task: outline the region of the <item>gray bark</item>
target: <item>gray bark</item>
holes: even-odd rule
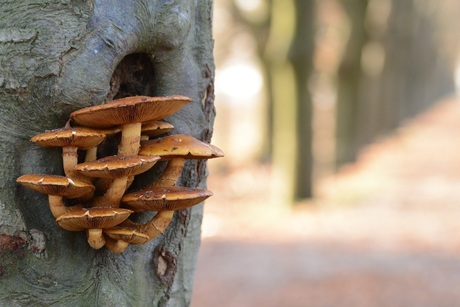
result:
[[[95,251],[88,246],[84,233],[67,232],[57,227],[47,205],[47,197],[16,185],[15,179],[23,173],[37,173],[60,174],[62,170],[59,150],[39,148],[28,141],[30,137],[45,130],[62,127],[71,112],[82,107],[103,103],[111,98],[128,94],[164,95],[181,94],[193,98],[193,102],[168,119],[175,127],[174,133],[185,133],[206,141],[210,141],[214,117],[213,94],[214,69],[211,32],[212,0],[195,1],[183,0],[172,1],[148,0],[79,1],[59,0],[3,0],[0,4],[0,283],[0,305],[11,306],[115,306],[186,306],[190,303],[194,266],[199,242],[202,211],[200,206],[178,212],[164,235],[147,245],[131,246],[121,255],[116,255],[104,249]],[[133,55],[150,64],[141,63],[144,75],[149,77],[121,95],[119,84],[130,83],[127,71],[120,70],[119,63]],[[188,161],[181,180],[183,186],[204,186],[206,174],[205,163]],[[143,180],[153,181],[152,173]]]

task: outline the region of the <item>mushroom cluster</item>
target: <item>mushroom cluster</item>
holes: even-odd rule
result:
[[[71,113],[70,119],[63,128],[44,132],[31,138],[32,142],[45,147],[61,147],[63,163],[64,175],[28,174],[20,176],[16,181],[26,187],[48,195],[50,210],[60,227],[69,231],[85,231],[89,245],[96,250],[104,246],[116,253],[122,253],[129,244],[143,244],[152,240],[164,232],[173,217],[174,211],[196,205],[212,195],[209,190],[177,186],[177,181],[181,174],[185,159],[209,159],[223,156],[223,152],[217,147],[200,141],[190,136],[181,134],[152,139],[171,131],[174,127],[161,119],[173,114],[192,100],[187,97],[178,95],[162,97],[135,96],[120,99],[101,105],[84,108]],[[160,178],[139,191],[128,191],[135,176],[145,172],[153,167],[158,160],[164,160],[168,163]],[[118,145],[117,154],[112,156],[98,157],[98,147],[103,146],[108,138],[116,140]],[[153,211],[158,212],[145,224],[136,223],[129,219],[132,212]],[[66,199],[76,199],[72,205],[66,203]],[[85,155],[79,155],[83,161],[79,161],[78,151],[85,151]]]

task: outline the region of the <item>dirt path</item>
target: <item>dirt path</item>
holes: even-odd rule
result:
[[[210,190],[219,191],[207,204],[203,227],[203,240],[198,262],[192,307],[275,306],[292,307],[314,306],[460,306],[460,101],[447,100],[409,123],[393,136],[367,149],[357,164],[346,168],[336,177],[327,179],[319,188],[319,198],[312,204],[301,206],[291,213],[269,210],[267,188],[270,170],[260,166],[236,172],[210,181]],[[243,191],[236,189],[237,184]]]

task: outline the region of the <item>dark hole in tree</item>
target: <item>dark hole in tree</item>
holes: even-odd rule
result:
[[[110,84],[111,89],[105,101],[109,101],[125,97],[139,95],[154,96],[155,88],[155,70],[153,64],[149,55],[141,53],[129,54],[119,63],[114,72],[111,79]]]
[[[117,66],[112,76],[110,83],[110,91],[106,98],[106,102],[126,97],[139,95],[148,96],[155,96],[155,69],[151,59],[150,55],[142,53],[136,53],[125,56]],[[144,186],[152,181],[152,178],[157,178],[164,167],[164,163],[158,163],[157,167],[144,174],[137,176],[130,190],[134,190]],[[120,141],[119,136],[110,137],[105,140],[103,145],[98,148],[98,157],[116,155],[118,146]]]
[[[105,100],[107,102],[124,97],[141,95],[150,96],[154,96],[155,88],[155,71],[154,66],[149,55],[142,53],[136,53],[125,56],[115,69],[110,82],[110,90]],[[98,157],[116,155],[119,141],[119,135],[117,136],[107,138],[104,142],[98,149]]]
[[[150,96],[154,96],[155,86],[155,71],[154,66],[149,55],[142,53],[136,53],[125,56],[115,69],[110,82],[110,90],[105,100],[107,102],[124,97],[141,95]],[[117,147],[120,140],[116,137],[111,137],[106,139],[102,145],[98,149],[98,156],[109,156],[117,154]]]

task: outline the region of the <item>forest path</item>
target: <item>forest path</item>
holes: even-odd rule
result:
[[[298,206],[293,212],[270,210],[268,189],[270,170],[262,165],[224,175],[212,174],[209,188],[216,193],[206,204],[203,226],[203,240],[198,259],[192,307],[245,307],[262,306],[266,307],[367,306],[460,306],[460,101],[448,98],[409,122],[389,137],[367,148],[362,154],[357,163],[346,167],[332,178],[328,178],[318,186],[318,198],[310,203]]]

